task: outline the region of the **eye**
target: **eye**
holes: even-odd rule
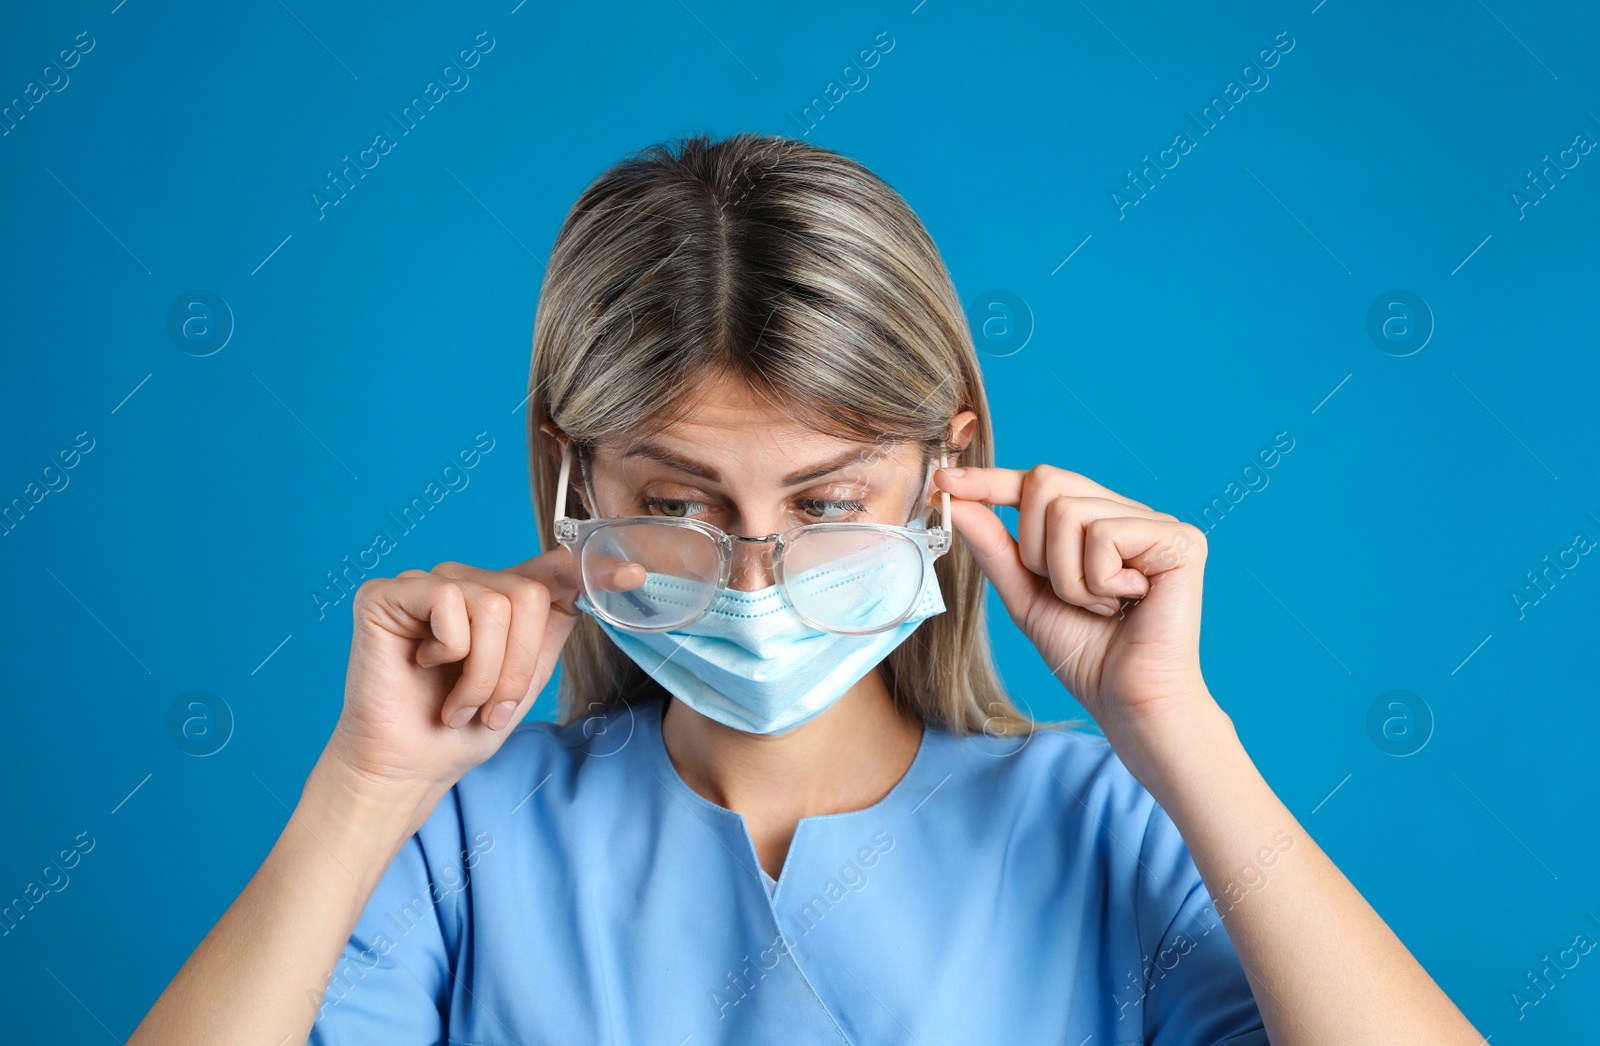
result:
[[[835,521],[842,516],[853,515],[862,509],[864,503],[860,500],[805,499],[801,502],[804,513],[816,521]],[[839,510],[838,515],[829,516],[824,513],[831,509]]]
[[[696,513],[687,510],[690,506],[701,509],[705,507],[702,503],[680,499],[671,499],[652,497],[645,497],[642,502],[648,514],[650,509],[661,508],[660,514],[672,518],[689,518]]]

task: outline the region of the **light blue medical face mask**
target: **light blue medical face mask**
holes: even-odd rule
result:
[[[861,635],[830,632],[811,627],[791,608],[777,584],[755,591],[724,589],[717,603],[696,620],[678,629],[649,631],[621,629],[597,616],[582,594],[576,601],[630,658],[675,697],[703,715],[735,729],[758,734],[779,734],[803,725],[823,713],[898,646],[927,618],[946,610],[931,557],[922,557],[920,568],[888,567],[883,564],[855,564],[850,568],[880,584],[921,586],[922,595],[910,616],[892,629]],[[885,569],[901,570],[910,576],[884,578]],[[924,529],[925,520],[906,523],[908,529]],[[837,570],[829,583],[838,584]]]

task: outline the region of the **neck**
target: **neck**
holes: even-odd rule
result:
[[[922,737],[923,724],[896,709],[880,670],[874,669],[824,712],[805,724],[780,735],[751,734],[723,725],[674,700],[669,702],[662,723],[663,742],[673,763],[686,784],[703,797],[744,817],[763,865],[775,877],[799,818],[859,810],[878,802],[902,778],[914,759]]]

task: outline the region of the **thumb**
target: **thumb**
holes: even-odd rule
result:
[[[981,502],[961,499],[951,496],[952,523],[970,548],[982,571],[988,577],[1014,621],[1023,621],[1026,610],[1037,594],[1038,585],[1044,581],[1027,568],[1021,559],[1019,546],[995,511]]]

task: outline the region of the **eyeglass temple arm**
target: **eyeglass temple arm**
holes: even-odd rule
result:
[[[553,522],[557,523],[568,518],[565,511],[566,503],[566,493],[569,480],[571,442],[568,440],[563,442],[563,452],[560,464]]]
[[[930,548],[936,553],[941,554],[949,549],[952,538],[952,525],[950,521],[950,497],[948,492],[941,489],[940,494],[940,524],[935,530],[944,532],[930,543]],[[942,450],[939,456],[939,468],[947,467],[947,455]]]
[[[941,489],[941,515],[940,519],[941,525],[947,529],[951,526],[950,521],[950,505],[948,492]],[[947,455],[941,451],[940,458],[940,468],[947,468]]]

